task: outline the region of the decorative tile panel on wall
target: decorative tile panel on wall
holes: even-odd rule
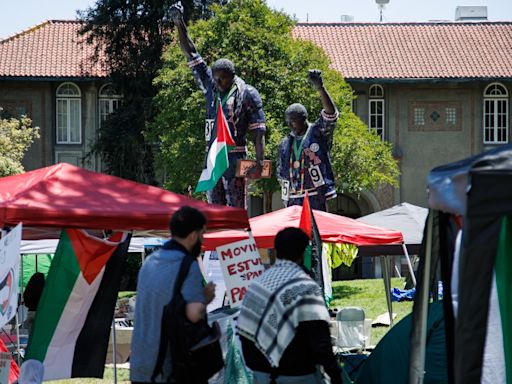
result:
[[[462,101],[410,101],[408,104],[408,131],[413,132],[446,131],[462,131]]]

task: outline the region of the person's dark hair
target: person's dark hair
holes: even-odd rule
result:
[[[279,259],[283,259],[296,262],[300,261],[309,242],[309,238],[301,229],[293,227],[289,227],[278,232],[275,238],[274,245],[276,252],[276,257]]]
[[[222,58],[214,62],[211,67],[212,73],[214,73],[219,71],[223,71],[230,74],[234,76],[236,74],[235,67],[234,63],[228,59]]]
[[[289,106],[288,107],[285,112],[285,117],[286,121],[287,121],[292,118],[300,118],[304,120],[308,119],[308,113],[306,109],[302,104],[298,103],[294,103]]]
[[[44,274],[40,272],[36,272],[31,276],[23,293],[24,304],[28,309],[30,311],[36,311],[45,283],[45,278]]]
[[[200,211],[192,207],[188,206],[184,206],[175,212],[172,216],[170,220],[169,226],[170,230],[172,236],[180,238],[185,238],[191,233],[195,231],[200,230],[207,224],[207,220],[204,214]]]

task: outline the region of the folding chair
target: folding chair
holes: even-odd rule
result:
[[[369,341],[365,331],[365,313],[363,309],[359,307],[346,307],[340,309],[336,315],[337,335],[336,346],[340,360],[343,362],[343,367],[346,373],[353,379],[356,374],[366,359],[366,355],[361,354],[365,349]]]
[[[341,352],[360,351],[365,350],[367,339],[365,335],[365,313],[363,309],[359,307],[346,307],[340,309],[336,315],[337,331],[337,336],[336,345]]]

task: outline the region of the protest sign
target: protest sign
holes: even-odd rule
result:
[[[231,307],[237,307],[241,305],[243,298],[248,287],[253,280],[263,273],[264,267],[256,244],[251,234],[249,239],[235,242],[223,246],[217,247],[217,251],[226,287],[227,296]]]
[[[215,297],[213,301],[207,305],[207,312],[211,312],[223,306],[225,293],[226,293],[226,288],[222,271],[218,258],[217,252],[213,251],[205,251],[202,262],[202,267],[204,270],[204,277],[207,282],[211,282],[215,283]]]
[[[15,314],[18,304],[19,276],[20,251],[21,243],[22,225],[18,224],[16,227],[0,239],[0,327],[3,327],[6,323],[10,321]]]

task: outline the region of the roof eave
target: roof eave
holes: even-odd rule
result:
[[[480,81],[484,82],[489,81],[512,81],[512,76],[508,77],[453,77],[431,78],[355,78],[345,77],[345,81],[352,83],[362,83],[366,84],[371,83],[403,83],[407,84],[414,83],[438,83],[451,82],[460,83]]]
[[[109,78],[109,76],[48,76],[4,76],[0,75],[0,81],[51,81],[67,82],[65,81],[74,82],[82,82],[100,80],[105,80]]]

